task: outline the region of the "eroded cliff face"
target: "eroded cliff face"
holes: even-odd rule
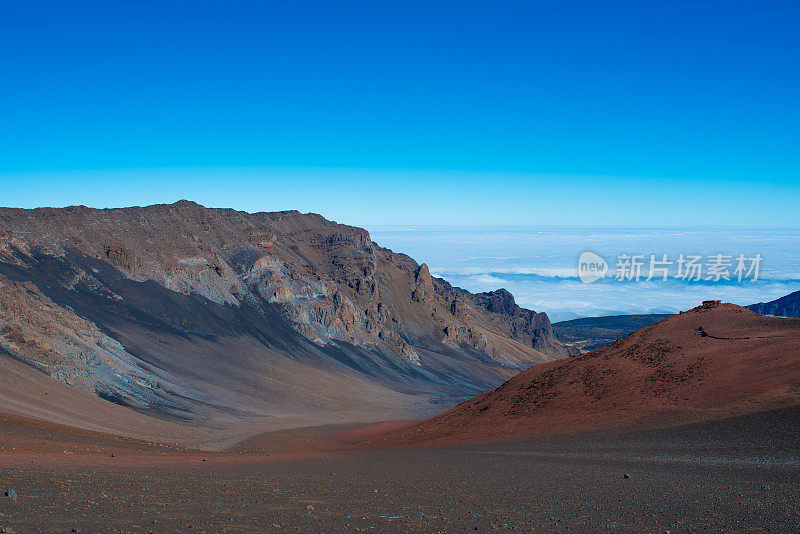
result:
[[[567,351],[555,338],[546,315],[519,308],[506,290],[474,295],[431,276],[427,266],[374,244],[365,230],[331,222],[320,216],[293,211],[251,214],[227,209],[209,209],[185,200],[175,204],[104,210],[84,208],[0,209],[0,273],[5,275],[0,293],[0,346],[79,387],[118,396],[112,370],[133,358],[123,344],[107,336],[121,319],[172,330],[179,335],[209,338],[246,334],[292,357],[287,335],[274,330],[281,321],[325,353],[369,354],[370,366],[399,368],[400,386],[409,387],[407,377],[444,384],[449,380],[436,355],[461,358],[456,382],[465,380],[476,388],[500,379],[514,370],[567,355]],[[87,377],[85,355],[110,367],[95,366],[94,377]],[[151,384],[152,380],[124,370],[117,374],[128,380]],[[185,295],[206,308],[174,299],[170,294]],[[366,364],[356,365],[348,355],[347,365],[369,375]],[[131,387],[122,397],[149,394]],[[77,314],[66,307],[82,307],[90,300],[93,304]],[[46,348],[35,349],[17,333]],[[180,379],[162,379],[179,389]]]

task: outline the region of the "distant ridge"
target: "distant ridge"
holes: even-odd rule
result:
[[[581,318],[553,323],[553,329],[560,341],[570,346],[575,347],[582,352],[589,352],[600,348],[628,335],[636,330],[657,322],[670,316],[669,314],[632,314]]]
[[[784,317],[800,317],[800,291],[797,291],[769,302],[763,302],[747,306],[747,308],[763,315],[768,315]]]

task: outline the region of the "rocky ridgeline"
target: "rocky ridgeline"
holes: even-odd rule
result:
[[[747,308],[752,310],[760,314],[781,317],[791,317],[795,318],[800,317],[800,291],[796,291],[790,294],[769,302],[763,302],[747,306]]]
[[[84,207],[23,209],[0,208],[0,263],[11,278],[26,278],[43,270],[44,260],[60,262],[57,284],[67,292],[76,285],[112,301],[122,299],[97,273],[107,265],[131,281],[156,284],[176,293],[199,296],[223,307],[257,309],[266,319],[268,307],[274,307],[299,333],[321,347],[334,341],[360,347],[423,366],[426,351],[464,351],[520,368],[568,355],[568,350],[555,339],[547,315],[518,307],[511,294],[502,289],[488,293],[472,294],[431,276],[427,266],[374,244],[366,230],[334,223],[320,216],[293,211],[253,214],[227,209],[208,209],[186,200],[170,205],[97,210]],[[72,376],[56,363],[59,357],[79,361],[78,353],[107,361],[125,362],[129,355],[99,331],[84,337],[92,326],[67,310],[61,310],[47,322],[40,306],[59,307],[42,294],[14,302],[24,287],[31,291],[48,291],[29,280],[23,287],[5,278],[5,314],[0,316],[0,343],[6,350],[43,364],[51,374],[86,388],[98,388],[96,381],[76,378],[84,369],[77,366]],[[32,335],[44,346],[60,338],[50,330],[55,322],[64,321],[83,341],[36,352],[14,332]],[[103,263],[93,268],[82,257]]]

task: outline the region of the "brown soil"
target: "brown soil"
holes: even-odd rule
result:
[[[757,412],[775,408],[800,405],[800,320],[763,317],[731,303],[707,307],[698,307],[637,331],[626,338],[602,349],[574,358],[535,366],[521,373],[496,389],[482,394],[437,417],[382,436],[377,441],[382,444],[453,443],[522,439],[540,435],[631,425],[658,425],[714,419]]]
[[[0,495],[0,530],[18,532],[570,532],[787,532],[800,530],[800,446],[795,438],[800,430],[800,409],[761,413],[733,419],[648,431],[636,430],[583,433],[510,443],[281,455],[251,452],[198,453],[56,428],[35,429],[28,422],[4,420],[1,430],[15,432],[16,453],[0,452],[0,488],[16,490],[16,501]]]
[[[90,396],[80,400],[67,385],[35,375],[31,368],[7,359],[5,376],[15,376],[13,395],[0,390],[4,402],[14,402],[25,412],[45,411],[52,422],[11,415],[0,416],[0,490],[15,489],[18,498],[0,497],[0,529],[5,532],[370,532],[413,532],[520,531],[593,532],[800,531],[800,397],[800,321],[766,318],[730,304],[692,310],[639,331],[604,349],[570,360],[538,366],[436,418],[411,426],[399,421],[318,426],[261,434],[253,427],[247,439],[213,452],[185,446],[192,441],[207,446],[206,428],[154,419]],[[113,435],[121,427],[138,439]]]

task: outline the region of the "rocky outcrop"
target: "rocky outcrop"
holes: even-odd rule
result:
[[[419,303],[427,301],[432,297],[435,291],[429,269],[427,265],[423,262],[416,270],[414,274],[414,289],[411,294],[412,300]]]
[[[331,222],[320,216],[292,211],[254,214],[225,209],[209,209],[185,200],[174,204],[103,210],[85,208],[0,209],[0,270],[16,283],[34,284],[55,307],[81,306],[90,300],[83,313],[98,321],[98,332],[118,327],[107,322],[124,310],[125,320],[168,328],[186,336],[202,335],[208,340],[238,332],[254,336],[273,348],[286,344],[286,334],[274,334],[277,318],[330,356],[361,373],[385,377],[388,369],[405,376],[399,382],[427,380],[443,384],[486,384],[532,364],[567,356],[568,350],[556,340],[546,315],[517,307],[512,295],[504,290],[474,295],[431,276],[428,266],[374,244],[366,230]],[[18,332],[8,319],[7,348],[45,366],[51,375],[64,376],[44,352],[34,353],[13,341]],[[195,312],[163,291],[182,295],[226,318],[216,321]],[[437,354],[464,359],[459,378],[441,367]],[[96,390],[109,375],[92,370],[97,375],[79,386]],[[122,344],[108,361],[129,362]],[[65,348],[56,350],[64,362],[81,359]],[[488,377],[485,368],[472,363],[476,357],[494,366]],[[75,336],[90,327],[73,319]],[[135,382],[133,370],[120,374]],[[54,341],[40,331],[42,343]]]
[[[498,314],[513,316],[517,315],[518,307],[512,294],[505,289],[502,288],[495,291],[475,294],[473,299],[475,303],[489,311]]]
[[[545,313],[538,313],[518,306],[512,294],[506,290],[501,288],[495,291],[475,294],[472,298],[476,305],[490,312],[490,318],[494,326],[510,337],[525,344],[538,351],[558,357],[566,357],[578,354],[578,350],[564,345],[557,340],[548,317]]]
[[[134,273],[140,267],[141,263],[135,253],[123,245],[118,245],[116,246],[106,247],[105,254],[111,264],[122,269],[127,272]]]

